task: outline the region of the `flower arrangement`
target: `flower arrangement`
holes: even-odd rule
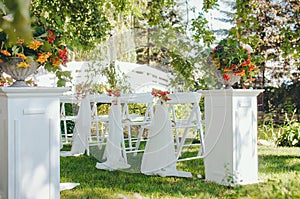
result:
[[[122,96],[121,95],[121,91],[120,88],[117,87],[113,89],[107,89],[108,95],[109,96],[113,96],[116,98],[112,100],[112,103],[115,105],[119,104],[118,103],[118,97]]]
[[[230,74],[232,73],[236,76],[238,76],[242,78],[244,82],[251,82],[255,79],[253,77],[258,71],[258,69],[252,61],[251,54],[253,49],[248,45],[242,44],[236,39],[231,38],[227,38],[220,41],[218,45],[214,48],[210,54],[210,56],[212,63],[217,69],[221,71],[223,79],[226,81],[230,81],[231,77]]]
[[[37,70],[34,68],[43,66],[47,71],[55,73],[58,79],[57,86],[64,86],[66,82],[71,79],[71,73],[68,71],[62,71],[61,66],[65,66],[68,61],[68,54],[66,45],[62,41],[60,33],[61,31],[47,28],[49,27],[42,23],[42,18],[40,21],[36,19],[31,23],[32,35],[30,39],[26,38],[26,39],[19,37],[15,38],[9,34],[3,29],[0,29],[0,69],[2,68],[4,72],[3,66],[8,64],[12,65],[10,61],[12,60],[16,60],[16,68],[20,68],[24,70],[29,69],[34,66],[33,70]],[[12,14],[4,15],[7,13],[2,13],[3,17],[9,18],[8,20],[12,21],[14,17]]]
[[[116,88],[112,89],[107,89],[108,95],[111,96],[120,97],[121,93],[121,92],[120,88]]]
[[[66,46],[60,44],[59,39],[52,30],[47,30],[40,28],[35,31],[34,37],[29,41],[24,41],[21,37],[16,41],[10,41],[6,33],[2,31],[0,34],[1,49],[0,52],[0,63],[7,61],[11,57],[18,57],[23,60],[17,66],[21,68],[25,68],[29,67],[31,62],[36,62],[41,65],[43,65],[49,71],[55,71],[61,65],[66,65],[68,58]]]
[[[153,88],[151,94],[155,97],[156,97],[160,100],[165,102],[171,100],[167,95],[171,93],[168,91],[164,91],[157,89]]]

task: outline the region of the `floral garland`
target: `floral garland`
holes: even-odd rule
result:
[[[171,93],[168,91],[164,91],[157,89],[153,88],[151,94],[155,97],[156,97],[160,100],[164,102],[171,100],[172,99],[167,96],[167,95]]]
[[[120,88],[116,88],[112,89],[107,89],[108,95],[109,96],[113,96],[116,98],[112,100],[112,103],[115,105],[119,104],[118,103],[118,97],[119,97],[121,96],[121,92]]]

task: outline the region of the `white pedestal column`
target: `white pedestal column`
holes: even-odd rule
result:
[[[206,180],[215,182],[226,185],[249,184],[258,182],[258,166],[257,143],[257,95],[264,91],[262,90],[230,89],[225,89],[223,90],[214,90],[204,91],[205,101],[205,136],[206,154],[204,158]]]
[[[68,90],[67,88],[48,88],[30,87],[26,88],[8,87],[2,87],[0,90],[0,198],[7,199],[58,199],[60,196],[59,184],[60,186],[60,163],[59,159],[60,141],[60,133],[59,100],[59,96],[64,92]]]

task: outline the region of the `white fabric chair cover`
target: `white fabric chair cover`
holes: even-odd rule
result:
[[[165,102],[169,107],[169,114],[172,114],[173,123],[172,127],[175,131],[176,152],[177,152],[176,156],[179,161],[183,161],[185,160],[197,158],[204,154],[205,148],[203,131],[202,126],[203,121],[202,121],[200,108],[199,104],[201,97],[201,93],[189,92],[184,92],[180,93],[176,93],[170,94],[167,96],[172,100]],[[186,139],[190,129],[194,129],[198,131],[201,143],[201,145],[198,152],[197,157],[179,159],[181,155],[183,147],[186,146]],[[175,106],[179,104],[191,106],[186,118],[178,118],[176,113]],[[135,154],[140,151],[139,147],[144,128],[149,128],[149,125],[142,127],[137,141],[135,150]],[[181,138],[181,140],[179,136],[178,129],[182,129],[183,133]],[[188,146],[192,144],[187,144]]]
[[[91,126],[91,112],[90,103],[88,97],[87,97],[81,100],[81,102],[79,112],[75,122],[75,126],[73,134],[72,144],[71,151],[61,151],[61,156],[74,156],[82,154],[84,154],[86,150],[88,147],[88,135],[90,134]]]
[[[147,175],[173,176],[184,177],[192,177],[191,173],[181,171],[177,171],[176,166],[177,159],[176,158],[174,144],[174,140],[171,129],[171,123],[168,110],[165,104],[157,103],[155,109],[154,117],[151,124],[148,138],[142,160],[141,167],[141,172]]]
[[[123,138],[123,127],[121,121],[121,106],[118,102],[118,104],[112,104],[112,105],[109,116],[109,134],[104,154],[104,158],[106,158],[106,161],[102,163],[97,163],[95,168],[107,170],[113,171],[111,170],[124,169],[129,168],[130,166],[127,162],[126,154],[124,150],[122,149],[124,148],[123,143],[124,145]]]

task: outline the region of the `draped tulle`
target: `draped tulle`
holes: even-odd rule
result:
[[[83,154],[86,150],[88,146],[88,136],[91,130],[91,112],[90,103],[88,98],[83,98],[81,101],[78,117],[76,118],[75,127],[73,131],[73,134],[71,151],[61,151],[61,156],[75,156]]]
[[[151,124],[149,135],[144,154],[143,155],[141,166],[141,172],[147,175],[173,176],[184,177],[192,177],[192,173],[181,171],[176,170],[176,162],[177,162],[175,153],[174,142],[174,138],[172,134],[171,127],[171,123],[168,110],[164,102],[159,102],[155,107],[155,111],[153,120]]]
[[[100,169],[109,170],[125,169],[131,167],[129,166],[131,165],[127,164],[126,154],[123,149],[123,130],[121,118],[121,106],[118,104],[112,104],[111,109],[109,115],[109,134],[106,145],[103,157],[107,161],[100,163],[99,161],[96,165],[96,168]]]

